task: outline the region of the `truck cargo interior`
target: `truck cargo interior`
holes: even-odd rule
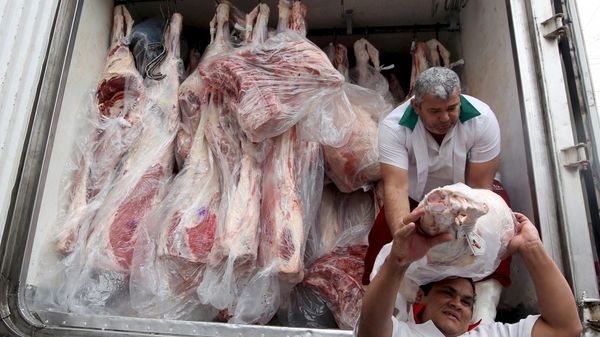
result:
[[[209,24],[217,7],[213,1],[94,1],[82,1],[70,63],[64,73],[66,81],[53,120],[44,162],[21,275],[20,304],[23,316],[32,321],[42,321],[45,325],[65,328],[181,335],[231,336],[235,335],[278,336],[304,335],[310,329],[312,336],[350,336],[352,331],[339,329],[329,312],[313,312],[315,321],[288,319],[300,312],[310,317],[310,310],[326,310],[321,307],[301,309],[285,318],[281,310],[263,324],[244,325],[227,323],[227,313],[208,313],[204,306],[192,301],[157,317],[139,317],[132,311],[122,308],[122,314],[108,314],[103,308],[79,308],[75,303],[65,309],[50,294],[67,281],[57,271],[77,268],[82,255],[63,256],[55,249],[56,223],[63,213],[72,174],[77,167],[76,156],[91,133],[88,111],[106,63],[113,25],[113,11],[116,5],[125,5],[137,23],[153,17],[165,18],[177,11],[183,15],[182,56],[187,67],[189,51],[193,48],[203,51],[210,40]],[[351,0],[303,0],[307,7],[306,21],[308,39],[324,50],[331,42],[347,46],[351,69],[355,65],[353,43],[363,37],[379,50],[383,76],[396,76],[405,94],[409,90],[412,64],[411,47],[418,41],[438,40],[450,51],[450,62],[457,62],[453,69],[460,75],[463,93],[476,97],[487,103],[496,114],[501,130],[501,163],[498,176],[509,196],[514,210],[536,217],[540,213],[558,211],[537,209],[539,195],[535,195],[532,166],[541,165],[530,153],[528,134],[524,108],[531,98],[519,90],[523,82],[530,79],[519,76],[516,39],[510,14],[518,10],[507,8],[509,1],[501,0],[476,1],[410,0],[405,1],[383,0],[373,1]],[[512,285],[503,290],[496,320],[511,322],[536,312],[535,294],[523,263],[517,255],[511,265]],[[126,289],[113,289],[123,283],[123,276],[116,272],[97,275],[97,284],[104,285],[106,292],[97,287],[92,295],[107,306],[119,304],[108,298],[116,293],[121,297],[129,296]],[[277,0],[253,1],[230,0],[238,9],[247,14],[261,2],[270,8],[269,27],[276,28],[278,11]],[[276,288],[270,298],[256,299],[255,306],[269,305],[270,301],[279,301]],[[541,233],[553,233],[542,228]],[[83,296],[72,292],[71,297]],[[556,246],[561,239],[555,237]]]

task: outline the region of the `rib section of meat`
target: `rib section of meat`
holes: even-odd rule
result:
[[[333,314],[336,322],[341,329],[353,329],[357,322],[360,312],[364,290],[361,279],[364,268],[364,258],[366,254],[367,245],[354,245],[356,246],[338,247],[328,254],[314,261],[312,265],[308,267],[306,276],[302,282],[302,285],[316,288],[324,298],[329,308]]]
[[[344,79],[342,75],[334,69],[324,53],[309,41],[292,31],[285,31],[269,39],[258,47],[243,47],[231,53],[216,58],[206,66],[198,68],[202,78],[213,90],[225,93],[230,99],[230,103],[237,114],[237,119],[241,128],[252,142],[258,142],[282,134],[309,114],[311,118],[318,118],[322,114],[329,114],[335,121],[339,120],[342,129],[347,125],[346,118],[351,110],[341,90]]]

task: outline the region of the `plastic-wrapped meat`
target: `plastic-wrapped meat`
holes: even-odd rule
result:
[[[407,96],[411,97],[413,94],[414,87],[416,80],[421,73],[430,67],[428,59],[429,52],[429,48],[425,42],[415,42],[413,47],[411,51],[412,57],[412,64],[411,73],[410,88],[409,92]]]
[[[111,45],[102,79],[99,83],[96,92],[96,104],[98,111],[95,134],[84,148],[83,153],[79,161],[79,167],[73,179],[70,204],[63,225],[56,239],[57,249],[64,254],[71,253],[79,239],[79,231],[84,218],[92,216],[97,206],[91,206],[90,202],[94,200],[101,202],[102,196],[98,194],[109,186],[113,177],[113,173],[119,162],[139,133],[139,123],[142,114],[145,97],[145,91],[140,73],[136,70],[134,60],[126,42],[130,35],[133,24],[133,20],[124,6],[116,6],[114,10],[114,18]]]
[[[347,48],[343,45],[339,43],[335,43],[335,52],[334,56],[333,65],[344,77],[348,81],[350,80],[349,69],[349,63],[347,53]]]
[[[307,31],[305,18],[307,13],[307,8],[305,4],[300,0],[294,0],[291,13],[289,20],[288,28],[289,28],[297,32],[302,36],[306,36]]]
[[[201,76],[198,70],[207,60],[220,53],[229,51],[233,48],[229,36],[229,20],[230,6],[226,3],[221,3],[217,8],[216,14],[210,22],[211,38],[211,42],[204,52],[198,66],[186,79],[180,86],[179,93],[179,103],[181,111],[181,125],[177,135],[176,150],[176,159],[179,168],[183,167],[184,162],[189,153],[191,146],[200,118],[201,108],[206,105],[209,93]]]
[[[291,19],[292,5],[292,0],[279,0],[278,5],[278,16],[277,33],[280,33],[288,29],[290,24]]]
[[[304,242],[304,227],[302,206],[297,190],[293,172],[294,166],[294,152],[295,132],[291,130],[286,132],[275,140],[271,151],[263,168],[263,184],[262,188],[261,217],[262,227],[259,249],[259,259],[261,266],[274,265],[282,277],[296,282],[302,279],[303,273],[303,252],[301,248]]]
[[[435,67],[439,66],[444,67],[450,67],[450,53],[437,39],[432,39],[426,42],[429,51],[429,56],[428,60],[431,67]]]
[[[515,220],[511,210],[500,196],[488,189],[473,189],[462,183],[459,183],[431,190],[419,204],[424,207],[427,213],[421,218],[420,225],[421,230],[430,235],[435,235],[441,233],[450,233],[458,239],[433,247],[424,258],[413,263],[407,271],[406,276],[417,284],[423,284],[450,276],[456,276],[469,277],[477,280],[489,275],[496,269],[514,233]]]
[[[356,246],[338,247],[330,253],[318,259],[309,266],[304,279],[302,285],[316,288],[325,299],[338,325],[342,329],[353,329],[358,319],[365,289],[363,287],[361,279],[364,268],[364,258],[366,254],[367,245],[354,245]]]
[[[220,209],[220,218],[215,245],[212,256],[213,264],[220,262],[226,257],[238,266],[237,270],[242,273],[239,266],[243,265],[247,268],[255,267],[258,245],[258,229],[260,221],[260,202],[261,196],[260,185],[262,173],[259,162],[260,145],[251,143],[240,130],[233,111],[222,101],[223,108],[219,115],[210,115],[206,131],[207,138],[221,169],[221,177],[223,196]],[[259,4],[246,18],[246,44],[261,44],[266,40],[268,31],[269,7],[265,4]]]
[[[330,145],[340,145],[340,141],[344,141],[353,122],[352,111],[341,88],[344,81],[343,76],[334,69],[324,53],[310,42],[290,30],[278,34],[259,46],[242,47],[219,57],[199,68],[202,78],[213,90],[226,93],[237,114],[239,125],[251,141],[258,142],[281,134],[303,118],[318,118],[326,114],[331,123],[313,131],[316,137],[328,137],[334,133],[337,138],[330,141]]]
[[[381,175],[378,157],[378,118],[373,116],[383,115],[391,110],[392,106],[387,104],[382,97],[371,90],[348,84],[346,90],[348,97],[357,116],[357,120],[347,143],[340,147],[322,146],[326,165],[326,174],[342,192],[351,192],[361,188],[368,189],[370,184],[381,179]]]
[[[165,192],[165,186],[172,174],[174,160],[173,141],[177,130],[179,109],[177,102],[177,95],[179,80],[183,67],[179,54],[179,38],[182,26],[182,17],[178,14],[174,14],[165,33],[167,55],[159,70],[166,77],[159,81],[147,79],[148,100],[144,108],[144,114],[140,122],[142,130],[122,162],[112,187],[92,224],[92,230],[87,245],[88,259],[92,265],[104,270],[115,271],[127,271],[131,265],[137,225],[157,201],[161,200]]]
[[[221,197],[218,168],[205,136],[206,123],[209,115],[220,113],[220,104],[211,98],[202,115],[201,122],[198,126],[197,137],[194,137],[189,157],[182,172],[177,175],[172,190],[180,189],[173,197],[175,197],[173,216],[170,225],[163,227],[164,231],[161,236],[161,246],[162,254],[180,258],[194,262],[207,263],[213,244],[216,230],[218,209]]]
[[[350,78],[352,83],[355,83],[362,87],[372,89],[384,98],[389,104],[393,103],[393,97],[389,90],[389,85],[386,78],[380,73],[379,51],[370,43],[366,39],[362,38],[354,42],[354,51],[356,59],[356,67],[350,71]]]
[[[212,258],[214,264],[221,261],[224,248],[221,242],[226,237],[225,232],[226,220],[229,212],[238,207],[245,207],[245,206],[232,204],[235,198],[236,190],[240,173],[240,166],[242,158],[242,149],[240,141],[240,132],[233,113],[225,102],[222,95],[214,93],[211,98],[215,108],[205,112],[208,118],[205,130],[205,135],[220,171],[220,180],[222,196],[221,202],[219,208],[218,224],[215,238],[216,242],[215,246],[220,253]]]
[[[268,22],[270,9],[265,3],[261,3],[250,12],[246,17],[245,38],[244,40],[245,44],[260,44],[264,42],[268,37]]]
[[[138,231],[130,284],[131,304],[141,314],[147,317],[186,319],[200,319],[197,309],[200,305],[196,290],[203,279],[209,254],[212,250],[216,228],[219,203],[221,198],[218,168],[204,135],[208,115],[220,106],[209,101],[202,109],[203,113],[187,160],[171,184],[168,194],[158,206],[145,218]],[[216,314],[216,309],[201,311],[207,315],[206,320],[212,320]],[[186,316],[193,313],[194,317]]]

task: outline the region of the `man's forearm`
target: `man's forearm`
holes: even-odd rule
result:
[[[391,318],[393,314],[395,305],[396,297],[405,272],[408,266],[401,266],[396,262],[387,257],[380,270],[369,286],[363,298],[361,313],[358,329],[357,337],[387,337],[392,335],[392,323]]]
[[[392,235],[402,226],[402,221],[404,216],[410,213],[410,207],[407,194],[399,191],[395,192],[389,191],[391,192],[386,191],[384,202],[386,221]]]
[[[570,288],[564,277],[544,248],[542,242],[540,241],[533,243],[529,243],[523,246],[519,251],[527,267],[528,271],[535,286],[539,310],[542,318],[551,328],[566,332],[576,332],[581,326],[574,298]]]

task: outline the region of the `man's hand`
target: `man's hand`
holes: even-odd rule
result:
[[[392,249],[389,258],[399,266],[404,267],[426,255],[430,248],[441,243],[453,240],[452,234],[446,233],[431,237],[425,237],[417,229],[415,222],[423,216],[425,212],[424,208],[419,207],[404,217],[404,221],[406,225],[396,231],[393,235],[393,240]]]
[[[508,250],[509,254],[519,251],[523,248],[531,244],[536,244],[541,243],[541,241],[538,230],[532,222],[524,215],[515,211],[514,214],[518,222],[515,229],[516,234],[510,241],[508,246]]]

